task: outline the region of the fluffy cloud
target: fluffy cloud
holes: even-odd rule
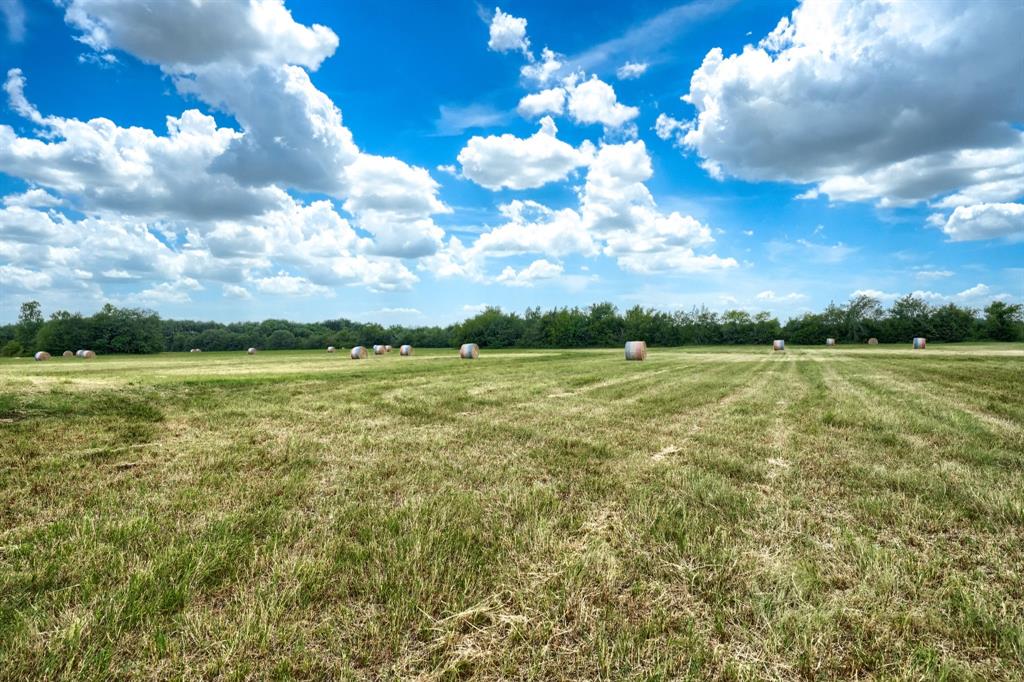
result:
[[[560,115],[564,112],[566,96],[564,88],[556,87],[529,94],[520,99],[517,110],[523,117],[530,118],[546,114]]]
[[[503,12],[499,7],[495,11],[489,27],[489,35],[488,48],[494,51],[503,53],[511,51],[519,51],[532,60],[529,48],[530,43],[526,34],[527,30],[527,19],[519,18]]]
[[[148,305],[165,303],[178,304],[188,303],[192,300],[188,292],[203,289],[195,279],[185,277],[176,282],[164,282],[145,289],[125,300],[126,303]]]
[[[992,203],[957,207],[944,222],[938,221],[943,232],[953,241],[963,241],[1002,238],[1013,240],[1024,240],[1024,203]]]
[[[35,126],[35,136],[21,137],[12,126],[0,125],[0,171],[25,180],[34,188],[4,198],[0,215],[0,259],[17,261],[22,282],[43,282],[100,297],[104,283],[141,287],[127,299],[153,304],[183,302],[206,281],[218,282],[226,296],[251,297],[245,281],[259,292],[325,294],[337,286],[361,286],[381,292],[408,288],[418,279],[399,258],[416,258],[437,251],[444,233],[432,217],[450,210],[438,198],[438,186],[426,169],[359,150],[333,101],[313,85],[309,74],[337,49],[338,37],[326,27],[297,24],[280,0],[257,0],[235,3],[142,4],[125,0],[73,0],[65,5],[65,18],[98,59],[111,60],[118,49],[159,67],[182,94],[193,95],[234,118],[241,128],[219,127],[213,117],[192,109],[167,118],[166,134],[101,118],[84,121],[43,114],[27,99],[21,69],[10,69],[4,87],[12,109]],[[289,196],[287,188],[335,196],[351,217],[342,217],[330,201],[301,202]]]
[[[241,299],[244,300],[248,300],[252,299],[252,294],[245,288],[241,286],[232,284],[225,284],[222,288],[223,294],[228,297]]]
[[[585,124],[599,123],[609,129],[620,128],[638,116],[640,110],[636,107],[623,105],[618,100],[613,87],[593,75],[590,79],[578,84],[570,84],[568,88],[569,97],[568,104],[568,112],[575,122]]]
[[[553,210],[534,201],[514,201],[500,207],[500,211],[509,221],[482,234],[474,245],[476,251],[483,254],[508,256],[525,253],[542,253],[559,256],[576,253],[589,256],[598,254],[597,245],[578,212],[572,209]]]
[[[560,264],[552,263],[544,259],[538,259],[519,271],[510,266],[506,267],[497,278],[496,281],[510,286],[531,287],[538,281],[555,279],[562,274],[563,268]]]
[[[217,127],[214,119],[195,110],[185,111],[179,118],[167,117],[167,136],[161,136],[145,128],[121,128],[108,119],[98,118],[85,122],[53,116],[42,117],[25,99],[23,92],[24,80],[19,69],[8,71],[7,90],[14,108],[41,126],[47,134],[42,138],[20,138],[10,126],[0,125],[0,171],[75,198],[81,208],[144,217],[178,217],[186,219],[207,219],[258,214],[279,202],[284,193],[275,188],[254,188],[242,186],[226,175],[207,173],[207,168],[241,134],[231,129]]]
[[[44,190],[38,188],[34,188],[19,194],[9,195],[3,198],[3,204],[8,207],[42,208],[63,206],[63,202],[60,198],[56,197]]]
[[[417,257],[433,253],[440,245],[443,232],[432,220],[430,215],[451,212],[437,197],[438,184],[425,169],[409,165],[395,158],[363,154],[345,171],[350,190],[344,208],[356,216],[359,226],[375,236],[374,252],[382,255]]]
[[[660,211],[645,183],[652,175],[651,161],[643,142],[638,140],[619,144],[604,144],[588,161],[586,181],[579,191],[579,208],[552,209],[534,201],[514,201],[499,207],[507,222],[486,231],[469,247],[453,237],[444,249],[420,265],[439,277],[460,276],[486,282],[485,265],[487,258],[532,253],[560,256],[575,254],[593,256],[601,253],[615,259],[622,269],[642,273],[667,272],[693,273],[732,268],[739,264],[733,259],[697,252],[715,243],[711,229],[694,218],[675,212],[665,214]],[[506,270],[500,276],[504,282],[513,281],[515,277]]]
[[[663,113],[657,116],[654,129],[657,136],[662,140],[666,140],[674,139],[676,144],[682,144],[686,134],[693,126],[690,122],[681,121]]]
[[[692,77],[686,100],[698,109],[694,127],[683,136],[686,146],[697,151],[712,175],[815,184],[818,191],[834,200],[877,200],[884,205],[905,204],[958,192],[986,194],[982,201],[1004,201],[1018,197],[1024,184],[1024,135],[1013,125],[1024,117],[1024,79],[1020,78],[1019,54],[1006,46],[1017,44],[1024,22],[1024,6],[999,3],[932,3],[925,12],[918,3],[807,0],[757,46],[726,57],[718,47],[710,51]]]
[[[540,62],[533,62],[532,58],[530,63],[524,65],[521,69],[521,75],[523,79],[536,85],[542,87],[552,82],[563,68],[564,64],[560,59],[558,54],[546,47],[542,51],[542,57]]]
[[[616,75],[619,80],[626,80],[638,78],[644,74],[650,65],[645,62],[635,62],[627,61],[616,70]]]
[[[264,294],[294,296],[331,295],[331,291],[325,287],[315,284],[305,277],[290,275],[282,270],[275,275],[256,279],[252,282],[256,289]]]
[[[781,295],[772,290],[766,290],[760,292],[756,295],[756,299],[760,301],[779,302],[794,302],[806,299],[807,297],[805,294],[794,292],[787,294]]]
[[[463,176],[489,189],[495,190],[506,188],[519,190],[539,187],[551,182],[564,179],[574,169],[587,164],[592,154],[593,146],[586,143],[578,149],[556,138],[557,128],[550,116],[541,119],[539,131],[528,138],[519,138],[509,134],[484,137],[474,136],[459,153],[458,160],[461,165]]]
[[[170,3],[141,3],[130,0],[72,0],[66,7],[65,20],[82,32],[81,41],[100,53],[113,49],[124,50],[147,62],[165,65],[173,72],[192,72],[211,65],[232,63],[245,67],[261,64],[295,64],[315,70],[338,47],[338,38],[330,29],[319,25],[307,27],[295,22],[281,0],[250,0],[246,2],[187,3],[181,6]]]
[[[933,304],[955,303],[960,304],[980,304],[991,300],[1009,298],[1007,293],[993,295],[991,287],[981,282],[971,287],[953,294],[947,294],[926,290],[914,290],[910,295]],[[902,294],[886,292],[874,289],[863,289],[854,291],[850,294],[851,298],[859,296],[868,296],[884,302],[891,302],[900,297]]]

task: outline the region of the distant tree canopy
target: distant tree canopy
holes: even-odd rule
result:
[[[887,309],[870,296],[859,296],[842,305],[832,303],[819,313],[806,313],[783,324],[770,314],[731,309],[719,314],[702,307],[671,313],[635,306],[622,313],[612,304],[604,301],[585,308],[528,309],[521,315],[491,307],[462,322],[444,327],[384,326],[341,319],[312,323],[301,323],[272,319],[259,322],[225,323],[162,319],[152,311],[106,305],[92,317],[58,310],[45,321],[38,301],[23,303],[17,324],[0,326],[0,355],[28,355],[40,349],[55,354],[84,347],[102,353],[151,353],[199,348],[208,351],[248,349],[308,349],[408,343],[419,347],[454,347],[472,341],[483,347],[567,348],[620,346],[627,340],[645,340],[649,345],[766,344],[778,337],[794,344],[822,344],[829,336],[843,343],[862,343],[873,336],[884,343],[909,343],[915,335],[939,342],[1024,340],[1024,306],[995,300],[982,311],[950,304],[936,307],[910,294],[897,300]]]

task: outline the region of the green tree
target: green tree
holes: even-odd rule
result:
[[[1003,341],[1013,341],[1021,338],[1022,309],[1024,308],[1021,304],[1008,304],[1002,301],[993,301],[985,310],[985,332],[988,339]]]
[[[826,317],[841,314],[842,330],[841,338],[845,341],[857,343],[867,339],[872,333],[872,323],[878,320],[882,314],[882,308],[880,302],[875,298],[865,295],[860,295],[853,298],[842,308],[838,310],[826,309]],[[825,329],[830,332],[838,331]]]
[[[24,352],[24,348],[20,342],[16,340],[9,340],[0,350],[0,356],[7,357],[14,357],[19,356]]]
[[[269,349],[280,350],[295,349],[297,344],[294,334],[286,329],[278,329],[271,333],[266,342],[265,347]]]
[[[43,317],[39,301],[28,301],[21,304],[17,325],[16,339],[21,343],[24,348],[31,348],[35,345],[36,339],[36,335],[43,324]]]

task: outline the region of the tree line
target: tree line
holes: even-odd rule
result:
[[[419,347],[454,347],[467,341],[491,348],[568,348],[620,346],[627,340],[643,340],[653,346],[766,344],[779,337],[793,344],[821,345],[829,336],[841,343],[862,343],[873,337],[884,343],[908,343],[915,335],[939,342],[1024,340],[1024,306],[996,300],[981,310],[952,304],[934,306],[910,294],[885,307],[876,299],[861,295],[844,304],[831,304],[819,313],[807,313],[782,323],[771,314],[729,310],[720,314],[703,307],[670,313],[636,305],[622,313],[612,303],[603,302],[584,308],[527,309],[522,315],[491,307],[459,323],[447,326],[386,326],[341,319],[302,323],[273,319],[256,322],[227,323],[161,319],[155,311],[106,305],[91,317],[59,309],[46,319],[38,301],[22,303],[17,323],[0,327],[0,355],[19,356],[42,350],[53,354],[85,348],[101,353],[152,353],[200,348],[205,351],[239,350],[250,347],[271,350],[310,349],[408,343]]]

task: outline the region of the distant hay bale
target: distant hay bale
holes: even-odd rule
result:
[[[773,351],[785,351],[785,344],[784,340],[777,339],[773,341]]]
[[[34,354],[34,359],[37,361],[45,361],[50,359],[51,355],[47,352],[43,351],[39,351]]]
[[[833,338],[827,338],[826,341],[826,346],[832,347],[831,346],[836,346],[836,340]]]
[[[67,350],[63,352],[62,357],[67,358],[76,356],[75,355],[72,351],[68,350]]]
[[[367,359],[368,355],[366,348],[362,346],[356,346],[351,349],[350,358],[356,360],[363,359]]]
[[[80,349],[75,353],[75,357],[81,358],[84,357],[84,353],[87,352],[83,349]]]
[[[629,361],[643,361],[646,359],[647,351],[647,347],[645,341],[628,341],[625,345],[625,359]]]
[[[80,356],[84,359],[91,359],[96,357],[96,353],[94,351],[90,350],[84,350],[82,356]]]
[[[479,346],[474,343],[466,343],[461,345],[459,352],[459,357],[462,359],[477,359],[479,356]]]
[[[188,352],[193,353],[200,353],[202,352],[201,349],[197,348],[193,348]]]
[[[411,345],[406,344],[400,346],[400,356],[411,356],[413,352],[413,349]]]
[[[380,344],[376,345],[373,345],[372,349],[374,354],[377,355],[384,354],[386,351],[384,345]]]
[[[873,337],[872,337],[868,339],[867,343],[870,345],[878,345],[879,342],[877,338]]]
[[[247,353],[250,355],[252,355],[256,354],[257,350],[257,349],[253,347],[249,347],[251,348],[248,348]]]
[[[328,353],[335,353],[336,351],[335,347],[333,346],[328,346],[326,350],[327,350]]]
[[[392,348],[392,346],[387,344],[385,344],[384,347],[385,352],[387,353],[391,352]]]
[[[913,337],[913,349],[926,349],[926,339],[923,337]]]

